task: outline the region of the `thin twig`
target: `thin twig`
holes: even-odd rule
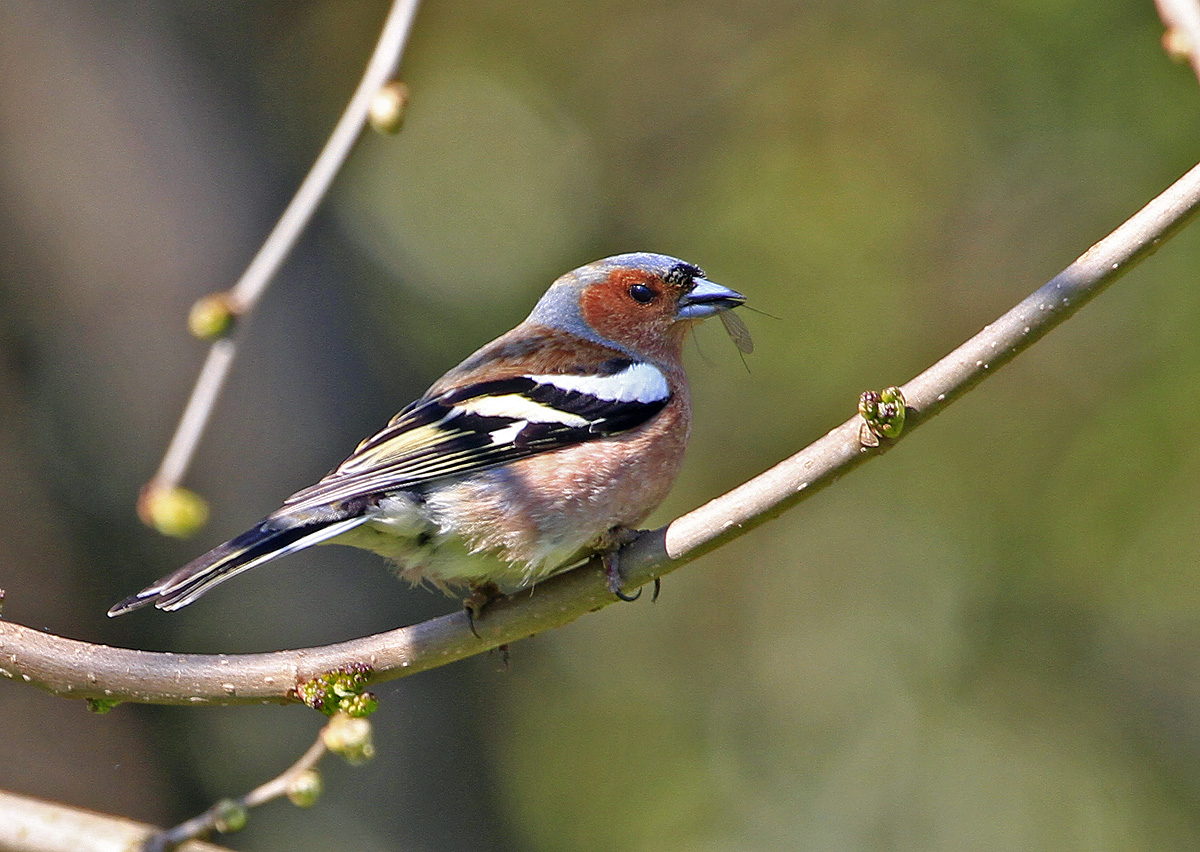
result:
[[[384,23],[380,37],[359,84],[321,152],[281,217],[245,271],[227,295],[233,312],[242,318],[251,311],[294,246],[348,156],[366,121],[372,98],[396,73],[419,4],[418,0],[395,0]],[[228,375],[236,350],[234,341],[226,338],[213,345],[159,468],[146,487],[148,491],[173,488],[181,483]]]
[[[615,602],[595,559],[589,565],[559,575],[537,586],[537,594],[521,594],[494,602],[472,628],[463,612],[444,616],[420,624],[335,645],[291,651],[233,656],[182,655],[118,649],[74,641],[0,621],[0,673],[64,696],[170,704],[229,704],[296,701],[295,686],[316,676],[352,665],[368,667],[368,682],[387,680],[436,667],[567,623],[584,614]],[[1200,165],[1196,167],[1032,295],[902,388],[909,407],[906,435],[1058,325],[1180,229],[1200,206]],[[896,443],[892,438],[871,449],[859,441],[861,420],[857,415],[805,449],[739,487],[655,531],[645,533],[621,552],[622,573],[630,590],[663,575],[772,518]]]
[[[236,343],[231,339],[224,339],[215,342],[210,349],[179,423],[158,470],[148,485],[146,490],[175,487],[181,483],[229,373],[236,351]]]
[[[294,764],[278,776],[253,789],[238,801],[247,808],[255,807],[286,795],[292,782],[305,771],[313,768],[328,752],[323,736],[320,732],[315,741]]]
[[[219,802],[203,813],[169,829],[157,832],[145,840],[141,852],[167,852],[175,849],[187,841],[206,836],[214,830],[221,831],[227,830],[224,823],[232,809],[244,812],[252,808],[286,795],[293,781],[303,773],[314,768],[328,752],[322,730],[314,742],[298,760],[278,776],[257,787],[238,799]]]

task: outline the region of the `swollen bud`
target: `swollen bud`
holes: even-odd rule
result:
[[[230,799],[224,799],[217,802],[213,807],[213,816],[214,826],[217,831],[224,834],[238,831],[245,827],[248,820],[248,812],[245,806]]]
[[[308,769],[298,775],[289,783],[286,793],[287,797],[295,806],[306,808],[314,805],[323,791],[323,783],[320,774],[314,769]]]
[[[233,302],[228,293],[222,292],[208,295],[196,301],[189,312],[188,327],[191,334],[201,340],[212,342],[227,336],[232,330],[238,313]]]
[[[369,106],[368,121],[373,130],[381,134],[396,135],[402,128],[409,97],[408,87],[403,82],[393,81],[383,86],[373,97]]]
[[[371,759],[375,753],[372,737],[371,723],[368,719],[352,717],[343,713],[339,713],[332,717],[322,732],[322,738],[327,748],[343,757],[347,762],[356,765]]]
[[[195,492],[180,486],[162,488],[147,486],[140,495],[137,506],[138,517],[147,525],[168,536],[182,538],[189,537],[202,528],[208,519],[209,511],[207,502]]]
[[[889,387],[880,392],[868,391],[862,393],[859,402],[859,413],[864,422],[860,430],[860,442],[867,447],[877,447],[883,438],[897,438],[902,432],[905,424],[906,402],[902,391],[897,387]]]

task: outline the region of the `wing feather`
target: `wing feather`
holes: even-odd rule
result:
[[[602,373],[581,375],[525,375],[470,384],[419,400],[398,414],[383,430],[362,442],[352,455],[322,480],[288,498],[280,511],[288,513],[314,509],[413,486],[439,478],[473,472],[636,428],[659,413],[671,397],[665,378],[653,365],[625,360],[607,361]]]

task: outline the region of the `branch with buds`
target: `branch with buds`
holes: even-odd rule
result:
[[[301,701],[300,686],[327,673],[362,667],[364,683],[380,682],[433,668],[560,626],[615,602],[597,559],[538,585],[536,595],[522,594],[493,602],[472,627],[465,613],[455,613],[407,627],[335,645],[254,655],[186,655],[127,650],[74,641],[0,621],[0,673],[64,696],[88,699],[106,706],[122,701],[171,704],[234,704]],[[659,529],[643,533],[621,552],[621,568],[629,591],[661,577],[789,509],[865,461],[884,452],[1069,317],[1185,225],[1200,205],[1200,169],[1198,165],[1037,291],[894,393],[890,388],[867,409],[879,421],[870,433],[876,442],[863,441],[865,421],[857,414],[805,449],[735,489]],[[898,434],[896,400],[904,402],[903,433]]]

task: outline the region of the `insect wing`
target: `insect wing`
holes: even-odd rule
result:
[[[754,347],[750,332],[742,318],[731,310],[723,311],[718,315],[726,331],[739,351],[745,354],[749,354],[753,352]]]

